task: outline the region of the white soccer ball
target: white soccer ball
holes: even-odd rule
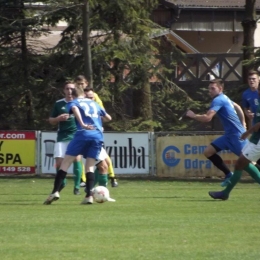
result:
[[[106,187],[102,186],[98,186],[94,188],[93,193],[93,197],[95,201],[95,202],[100,203],[102,203],[108,201],[109,197],[109,191]]]

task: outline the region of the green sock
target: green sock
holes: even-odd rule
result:
[[[224,194],[229,195],[229,194],[234,187],[240,179],[242,175],[242,170],[235,170],[233,173],[232,177],[231,177],[227,186],[223,191]]]
[[[98,178],[99,186],[102,186],[107,187],[108,179],[108,175],[106,174],[99,174]]]
[[[67,179],[65,178],[62,183],[61,188],[60,186],[59,192],[65,187],[67,183]],[[57,174],[59,170],[57,167],[56,170],[56,174]]]
[[[237,183],[241,177],[242,175],[242,170],[235,170],[233,175],[230,179],[230,183],[227,186],[223,191],[226,195],[228,195]],[[251,163],[244,168],[245,171],[249,173],[249,174],[256,182],[260,184],[260,173],[258,169]]]
[[[98,168],[96,168],[94,172],[95,177],[94,186],[95,187],[98,182],[98,178],[99,174]]]
[[[74,179],[74,187],[77,189],[81,188],[80,187],[81,178],[82,172],[82,166],[81,162],[76,161],[76,162],[73,163],[73,167]]]
[[[256,166],[254,166],[251,162],[244,170],[249,173],[249,174],[256,182],[260,184],[260,173]]]

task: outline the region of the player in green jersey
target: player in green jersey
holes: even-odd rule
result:
[[[58,125],[57,137],[57,141],[54,148],[54,156],[56,164],[56,170],[58,171],[61,165],[63,159],[65,155],[66,150],[69,143],[73,138],[74,134],[77,130],[74,116],[70,115],[69,114],[66,108],[67,103],[73,99],[72,90],[75,89],[75,85],[71,82],[66,82],[63,91],[65,96],[61,99],[56,101],[51,113],[49,120],[50,124],[54,125]],[[82,169],[81,157],[79,154],[76,158],[73,164],[74,182],[74,188],[73,192],[75,195],[79,195],[80,183],[81,179]],[[66,178],[60,188],[60,190],[64,188],[66,184]]]

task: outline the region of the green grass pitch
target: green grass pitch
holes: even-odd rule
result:
[[[140,260],[144,259],[151,260],[159,259],[168,260],[193,260],[224,259],[233,260],[260,259],[259,243],[260,239],[260,192],[258,184],[248,183],[241,183],[237,185],[228,201],[214,201],[207,194],[209,190],[221,190],[219,183],[181,182],[173,181],[119,180],[119,188],[109,188],[111,197],[117,199],[115,203],[111,202],[89,205],[79,205],[84,196],[82,188],[80,196],[73,195],[73,180],[69,178],[67,187],[62,191],[60,199],[51,205],[42,205],[53,186],[53,179],[28,178],[24,179],[2,178],[0,182],[0,260],[7,260],[78,260]]]

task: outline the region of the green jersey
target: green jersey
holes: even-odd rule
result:
[[[257,144],[259,142],[260,138],[260,130],[256,131],[258,132],[253,132],[252,136],[251,134],[250,142],[255,143],[253,144]],[[254,122],[255,124],[260,122],[260,99],[258,99],[259,104],[256,110],[256,112],[254,116]]]
[[[62,121],[58,123],[57,142],[63,142],[72,140],[73,136],[77,129],[76,126],[75,119],[74,115],[70,115],[70,116],[66,121]],[[52,110],[50,117],[54,118],[62,114],[67,113],[68,113],[66,106],[68,102],[64,98],[57,101],[56,102]]]

